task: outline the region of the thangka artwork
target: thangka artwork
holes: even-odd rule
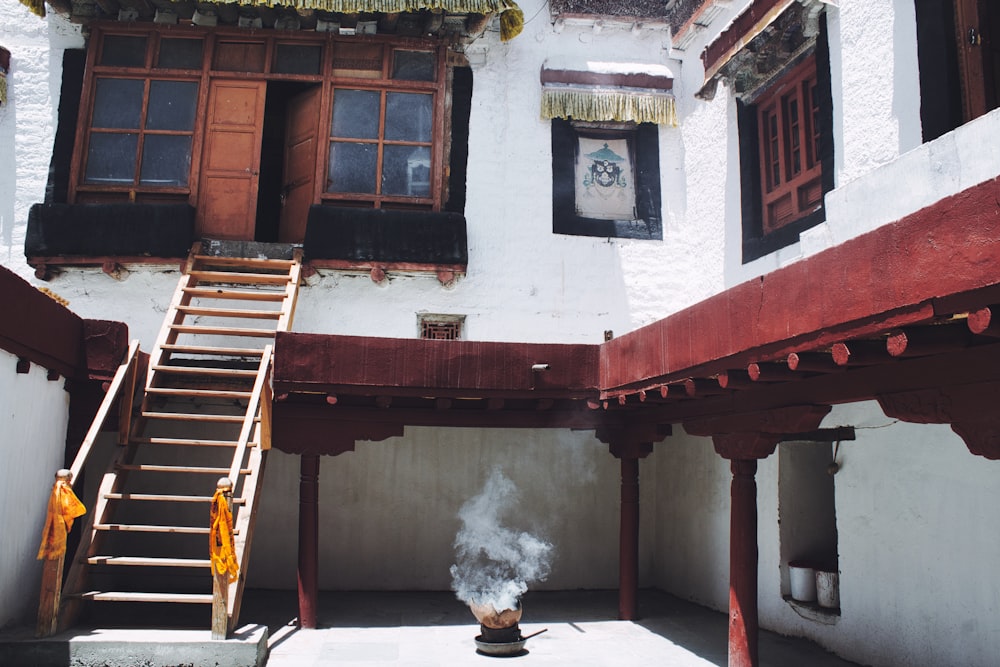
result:
[[[575,197],[577,215],[587,218],[609,220],[635,220],[635,197],[634,172],[627,139],[599,139],[579,137],[579,148],[576,166]]]

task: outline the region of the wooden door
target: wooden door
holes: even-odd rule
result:
[[[321,87],[317,86],[295,96],[289,101],[286,114],[283,179],[279,233],[279,241],[283,243],[301,243],[304,239],[309,209],[315,198],[315,186],[317,152],[320,130],[320,119]]]
[[[259,175],[260,155],[266,92],[266,82],[221,80],[212,80],[210,85],[204,144],[200,176],[196,220],[196,232],[199,237],[242,240],[254,240]]]

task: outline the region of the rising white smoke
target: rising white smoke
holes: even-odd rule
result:
[[[465,503],[457,513],[463,525],[455,537],[456,563],[451,566],[452,586],[458,598],[467,603],[490,604],[498,611],[517,608],[517,600],[527,589],[529,583],[544,580],[549,573],[552,545],[528,533],[507,528],[503,524],[517,504],[518,498],[516,485],[498,468],[494,468],[482,492]]]

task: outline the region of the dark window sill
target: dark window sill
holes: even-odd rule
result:
[[[823,607],[814,602],[805,602],[793,599],[791,596],[783,596],[783,598],[794,611],[803,618],[828,625],[833,625],[839,622],[841,614],[840,608],[829,608]]]

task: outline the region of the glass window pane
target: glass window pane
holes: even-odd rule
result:
[[[432,96],[428,94],[404,93],[397,93],[389,92],[387,96],[386,106],[385,139],[390,140],[424,142],[431,142],[432,114]]]
[[[302,74],[316,74],[320,72],[322,49],[317,45],[304,45],[278,44],[275,57],[274,72],[279,73]]]
[[[354,193],[375,194],[377,161],[377,145],[370,144],[331,142],[327,187],[327,192],[342,193]]]
[[[110,128],[133,129],[139,129],[144,91],[144,81],[136,79],[122,79],[102,78],[97,81],[96,86],[92,122],[91,126],[97,128]]]
[[[161,130],[193,130],[195,119],[198,95],[198,83],[181,81],[154,81],[150,83],[149,101],[147,110],[146,129]]]
[[[334,96],[334,106],[331,135],[336,137],[370,139],[378,137],[378,132],[380,101],[380,92],[374,91],[343,89],[335,89]]]
[[[392,79],[419,81],[435,81],[436,60],[434,52],[396,50],[394,54]]]
[[[382,181],[382,194],[421,197],[430,197],[430,164],[431,152],[429,147],[397,146],[386,146],[384,150]]]
[[[153,135],[147,134],[145,138],[140,173],[140,183],[144,185],[173,186],[187,186],[190,168],[191,156],[191,136]]]
[[[102,184],[132,183],[134,179],[138,134],[116,134],[94,133],[90,136],[85,177],[87,183]]]
[[[203,41],[195,39],[171,39],[165,38],[161,40],[157,64],[157,68],[168,69],[201,69],[203,56]]]
[[[145,67],[146,37],[109,35],[104,37],[100,64],[104,66],[131,67]]]

